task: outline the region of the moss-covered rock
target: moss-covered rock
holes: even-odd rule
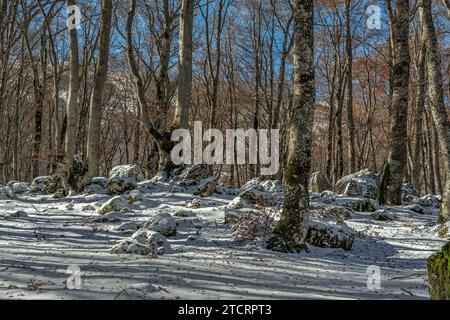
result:
[[[311,220],[306,240],[307,243],[317,247],[334,248],[341,248],[347,251],[352,250],[355,237],[355,232],[344,223],[337,223],[333,221],[329,221]]]
[[[375,200],[366,198],[353,197],[349,197],[347,198],[343,198],[336,200],[336,204],[351,208],[355,211],[360,212],[374,212],[378,210],[378,205]]]
[[[121,196],[115,196],[103,204],[100,209],[96,210],[98,214],[102,215],[106,214],[110,212],[116,212],[120,211],[128,205],[128,202]]]
[[[62,177],[58,174],[54,174],[56,175],[48,176],[44,176],[38,177],[34,179],[31,185],[31,191],[34,192],[41,192],[45,194],[51,194],[56,192],[57,190],[62,188]]]
[[[441,251],[440,251],[433,255],[428,259],[428,270],[429,288],[430,298],[434,300],[450,300],[450,242],[442,247]]]

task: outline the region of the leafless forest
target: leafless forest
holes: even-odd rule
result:
[[[438,224],[448,223],[450,216],[450,0],[444,0],[176,0],[66,0],[0,0],[0,185],[13,181],[31,182],[41,176],[60,176],[62,198],[80,193],[97,177],[106,177],[115,166],[137,164],[148,181],[157,175],[166,180],[181,169],[171,160],[172,134],[177,128],[193,130],[194,121],[202,121],[204,129],[280,129],[280,170],[272,176],[261,177],[258,164],[215,164],[207,168],[220,186],[238,189],[254,178],[279,180],[284,187],[282,213],[266,248],[284,252],[303,251],[308,231],[311,191],[336,190],[341,178],[367,168],[379,175],[380,181],[372,197],[379,205],[400,206],[410,201],[403,194],[407,185],[414,188],[415,195],[440,195],[436,220]],[[323,185],[311,190],[312,173]]]

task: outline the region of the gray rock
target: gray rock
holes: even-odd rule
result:
[[[62,189],[62,179],[61,175],[57,174],[56,175],[48,176],[44,176],[38,177],[34,179],[31,185],[31,191],[34,192],[40,192],[46,194],[50,194],[55,193],[58,189]]]
[[[355,198],[345,198],[337,199],[336,203],[350,208],[358,212],[374,212],[379,209],[378,208],[378,203],[374,200],[373,199],[361,198],[353,197]]]
[[[337,222],[342,222],[352,218],[352,211],[348,208],[337,206],[324,206],[320,204],[315,203],[311,203],[310,206],[311,206],[310,213],[312,217],[316,217],[318,219],[322,219],[331,220]]]
[[[159,213],[152,217],[144,224],[144,228],[153,231],[158,232],[167,237],[176,236],[177,231],[176,222],[174,218],[168,213]]]
[[[7,185],[10,189],[13,194],[23,194],[28,192],[29,190],[30,192],[30,187],[29,183],[23,182],[14,181],[10,181]]]
[[[417,200],[417,204],[422,205],[420,206],[439,208],[440,206],[440,197],[432,195],[427,195],[422,197]]]
[[[160,255],[167,254],[173,252],[165,236],[157,232],[146,229],[140,229],[133,234],[130,238],[123,239],[117,244],[112,247],[111,253],[116,254],[135,254],[154,257],[158,257]]]
[[[368,169],[364,169],[354,174],[349,175],[342,178],[336,182],[335,189],[337,193],[346,195],[347,196],[362,196],[375,199],[377,195],[379,187],[380,181],[380,176],[372,171]]]
[[[144,198],[144,196],[140,191],[136,190],[132,190],[128,195],[127,199],[130,204],[138,201],[142,201]]]
[[[133,178],[127,177],[125,176],[121,177],[117,176],[110,179],[106,187],[109,194],[113,195],[122,194],[127,191],[135,189],[137,186],[136,180]]]
[[[311,220],[309,228],[306,239],[306,242],[311,245],[319,247],[332,248],[341,248],[347,251],[352,250],[355,237],[355,232],[344,223],[338,223],[331,221],[327,221]]]
[[[116,211],[117,212],[121,210],[126,207],[127,207],[128,203],[123,196],[115,196],[103,204],[100,209],[97,210],[97,213],[103,215],[107,213]]]
[[[138,165],[121,165],[113,168],[109,173],[109,177],[110,179],[119,177],[123,178],[124,177],[129,178],[137,182],[143,181],[145,179],[145,175],[141,169]]]

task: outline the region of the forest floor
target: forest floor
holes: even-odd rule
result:
[[[176,218],[178,225],[177,236],[168,238],[174,252],[154,258],[136,255],[110,253],[111,246],[125,237],[124,232],[116,231],[118,222],[95,222],[96,210],[111,197],[105,194],[77,195],[57,200],[50,196],[27,193],[13,198],[0,197],[0,299],[429,299],[427,283],[427,258],[441,247],[445,240],[438,237],[435,226],[437,209],[422,215],[402,207],[389,208],[393,221],[379,221],[372,218],[369,213],[353,212],[351,219],[344,222],[357,233],[353,250],[347,252],[342,249],[310,247],[310,253],[287,254],[268,251],[257,241],[237,241],[232,232],[232,225],[224,223],[224,207],[236,196],[225,192],[206,198],[199,198],[188,191],[175,191],[169,183],[139,183],[144,199],[132,205],[126,215],[130,221],[145,221],[152,213],[164,211],[172,214],[181,209],[186,210],[186,203],[197,198],[201,208],[189,209],[191,217]],[[81,270],[82,288],[73,290],[66,287],[66,281],[69,276],[67,268],[76,264]],[[381,289],[371,290],[367,287],[368,267],[374,265],[381,268]]]

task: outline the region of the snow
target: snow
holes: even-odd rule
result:
[[[242,191],[220,187],[214,195],[204,198],[193,196],[194,187],[182,187],[173,182],[162,182],[157,179],[138,183],[139,200],[130,204],[127,200],[127,193],[116,198],[125,209],[100,215],[96,212],[113,197],[99,191],[88,195],[74,195],[57,200],[48,195],[27,193],[17,194],[12,198],[0,195],[0,299],[301,299],[428,299],[426,259],[443,245],[445,239],[439,238],[436,223],[438,209],[431,206],[426,208],[429,214],[419,214],[403,206],[378,208],[390,216],[390,221],[375,220],[372,212],[358,212],[347,205],[363,198],[342,196],[327,192],[322,195],[312,194],[312,204],[319,207],[342,208],[350,211],[351,218],[345,220],[345,229],[354,231],[355,237],[352,251],[310,246],[310,253],[289,254],[267,251],[259,240],[243,240],[233,234],[233,224],[224,224],[225,212],[237,202],[236,196]],[[175,218],[177,234],[166,239],[172,251],[154,258],[137,254],[112,254],[110,249],[139,231],[149,237],[154,233],[139,228],[161,211],[167,213]],[[366,284],[369,275],[367,268],[374,265],[381,268],[381,290],[369,290]],[[75,265],[81,269],[82,288],[70,290],[67,286],[68,268]],[[270,183],[266,188],[279,192],[278,185]],[[434,205],[434,198],[428,197],[426,204]],[[315,223],[327,221],[314,216]],[[253,209],[243,208],[241,212]]]

